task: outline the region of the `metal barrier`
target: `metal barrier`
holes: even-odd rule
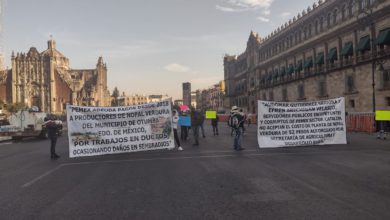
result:
[[[374,113],[348,113],[346,116],[346,123],[347,131],[358,132],[363,132],[372,133],[376,132],[376,128],[375,115]]]

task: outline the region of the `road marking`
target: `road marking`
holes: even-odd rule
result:
[[[297,152],[289,153],[285,152],[281,153],[254,153],[246,154],[242,152],[231,152],[231,154],[213,155],[204,155],[190,156],[168,157],[142,158],[129,159],[121,160],[114,160],[92,161],[78,162],[64,163],[59,165],[28,182],[22,185],[22,189],[28,187],[34,184],[44,178],[50,175],[61,168],[64,167],[79,165],[107,164],[125,163],[136,162],[148,161],[169,160],[176,160],[191,159],[214,158],[223,158],[243,156],[245,157],[260,156],[269,156],[292,155],[305,155],[326,154],[330,154],[335,153],[339,154],[341,152],[352,152],[350,151],[345,151],[339,150],[337,151],[331,151],[301,152]],[[367,151],[373,151],[372,149]],[[390,153],[386,151],[385,153]]]
[[[10,142],[0,142],[0,146],[3,145],[8,145],[14,143],[12,141]]]
[[[22,188],[25,188],[30,186],[42,179],[58,170],[63,166],[65,165],[63,164],[61,164],[52,169],[46,172],[39,176],[28,182],[23,185],[22,184]]]

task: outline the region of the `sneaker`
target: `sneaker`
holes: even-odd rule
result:
[[[183,149],[180,145],[178,148],[179,151],[182,151]]]

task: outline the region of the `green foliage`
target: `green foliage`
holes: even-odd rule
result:
[[[25,103],[20,103],[20,102],[18,103],[14,103],[10,105],[7,106],[7,108],[8,112],[15,113],[22,109],[24,109],[28,106],[25,105]]]

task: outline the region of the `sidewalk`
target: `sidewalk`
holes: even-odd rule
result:
[[[3,141],[7,141],[12,139],[12,137],[4,136],[6,137],[0,137],[0,142]]]

